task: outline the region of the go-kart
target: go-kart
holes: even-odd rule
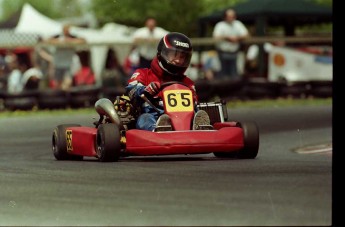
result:
[[[246,122],[228,121],[227,109],[224,102],[197,103],[197,107],[204,110],[210,115],[211,125],[200,127],[200,130],[193,130],[193,122],[195,113],[191,90],[185,84],[175,81],[161,84],[159,95],[163,99],[164,111],[170,118],[172,127],[170,131],[149,131],[136,129],[135,124],[139,113],[130,102],[128,96],[118,96],[114,102],[104,97],[95,102],[95,107],[100,119],[94,123],[95,127],[88,127],[77,124],[61,124],[54,129],[52,135],[52,149],[56,160],[81,160],[85,157],[94,157],[103,162],[113,162],[125,157],[134,156],[169,155],[188,154],[204,154],[213,153],[216,157],[225,158],[255,159],[259,149],[259,131],[255,122]],[[142,96],[150,105],[156,106],[144,96]]]

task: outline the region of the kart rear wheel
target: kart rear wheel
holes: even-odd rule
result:
[[[242,129],[243,129],[244,141],[244,147],[238,153],[238,158],[245,159],[253,159],[257,156],[259,148],[259,132],[258,127],[255,122],[240,122],[239,124]]]
[[[118,125],[111,123],[107,123],[109,124],[103,124],[99,125],[97,132],[97,139],[96,143],[97,147],[96,148],[97,154],[99,161],[104,162],[111,162],[118,161],[118,160],[120,156],[121,147],[120,138],[121,140],[120,131]]]
[[[57,160],[83,160],[83,156],[76,155],[72,155],[67,152],[67,145],[66,140],[67,142],[66,133],[66,129],[69,127],[79,127],[82,125],[76,124],[62,124],[64,125],[59,125],[53,130],[52,139],[52,149],[54,156]]]

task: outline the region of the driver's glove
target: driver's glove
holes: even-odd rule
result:
[[[144,91],[150,95],[152,97],[156,96],[159,93],[160,89],[160,83],[158,82],[151,82],[150,84],[145,87]]]

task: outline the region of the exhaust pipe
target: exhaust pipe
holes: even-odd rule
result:
[[[109,99],[105,98],[100,98],[95,104],[95,108],[97,112],[100,116],[105,116],[111,120],[111,122],[119,126],[119,128],[122,128],[122,123],[118,115],[115,110],[114,105]]]

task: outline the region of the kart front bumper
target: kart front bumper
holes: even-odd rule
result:
[[[188,154],[196,154],[218,152],[229,152],[241,150],[244,146],[244,141],[243,130],[239,127],[225,127],[218,130],[192,131],[180,131],[158,132],[153,132],[133,129],[126,132],[126,149],[125,153],[129,155],[136,155],[140,156],[151,155]]]

